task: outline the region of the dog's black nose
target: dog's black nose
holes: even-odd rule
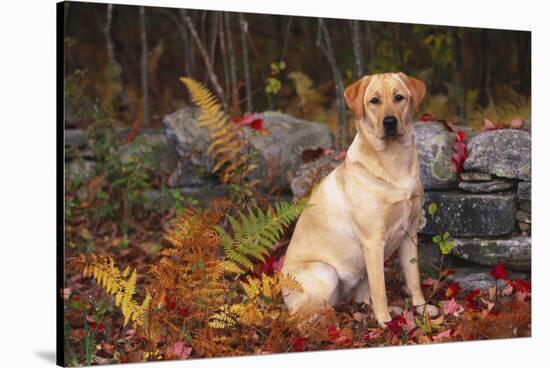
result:
[[[385,116],[383,120],[383,124],[386,137],[387,136],[393,136],[397,134],[397,118],[394,116]]]

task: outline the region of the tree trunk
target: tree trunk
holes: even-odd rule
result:
[[[488,41],[488,31],[482,28],[480,35],[480,40],[481,48],[480,46],[481,58],[481,71],[479,89],[479,97],[478,101],[481,106],[486,107],[489,101],[489,91],[488,87],[489,83],[490,53],[490,45]]]
[[[181,35],[185,58],[184,69],[186,76],[190,77],[194,77],[194,56],[192,43],[190,42],[189,37],[188,31],[186,25],[187,9],[179,9],[179,12],[182,24],[180,28],[180,35]]]
[[[237,78],[235,54],[232,37],[230,23],[230,15],[228,12],[224,12],[226,32],[229,59],[230,75],[232,103],[233,108],[236,112],[240,111],[239,96],[237,84]]]
[[[251,82],[248,46],[246,34],[247,32],[248,24],[245,19],[243,14],[239,12],[239,19],[240,29],[242,48],[243,59],[244,75],[245,85],[246,107],[246,112],[251,114],[252,110]]]
[[[142,90],[143,116],[142,126],[150,126],[149,107],[148,84],[148,77],[147,73],[148,69],[147,64],[148,51],[147,46],[147,37],[145,21],[145,9],[142,5],[140,8],[140,19],[141,41],[141,68]]]
[[[459,121],[463,124],[465,123],[467,106],[467,89],[463,75],[463,62],[460,44],[460,28],[450,28],[451,35],[453,52],[453,83],[455,90],[455,97],[457,105],[457,110]]]
[[[231,101],[231,93],[230,74],[228,58],[226,46],[226,39],[224,29],[224,19],[222,13],[217,13],[218,17],[219,25],[219,40],[221,55],[224,71],[224,85],[227,96],[228,101]]]
[[[349,141],[349,131],[347,121],[347,117],[345,104],[343,96],[344,88],[341,72],[338,68],[332,45],[331,38],[322,18],[318,18],[318,28],[316,44],[321,50],[325,56],[331,68],[335,85],[337,113],[338,119],[337,138],[336,145],[338,149],[347,148]]]
[[[364,74],[364,56],[362,34],[360,31],[360,23],[356,20],[350,21],[351,31],[351,35],[353,48],[354,58],[354,79],[359,80]]]
[[[367,74],[373,73],[376,67],[375,60],[375,42],[372,30],[372,26],[370,22],[366,21],[366,32],[368,41],[369,53],[369,70]]]
[[[132,105],[130,102],[129,97],[123,83],[122,76],[122,67],[116,58],[114,44],[111,33],[112,27],[112,17],[114,6],[113,4],[108,4],[107,7],[106,22],[103,31],[106,43],[108,62],[114,70],[114,76],[116,81],[120,87],[120,91],[119,91],[123,106],[128,109],[130,120],[134,121],[135,113]],[[69,3],[66,3],[68,7]]]

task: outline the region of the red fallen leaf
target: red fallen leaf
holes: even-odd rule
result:
[[[176,299],[167,295],[165,297],[165,302],[168,310],[174,310],[176,307]]]
[[[187,317],[189,314],[189,308],[184,306],[185,307],[179,307],[177,310],[178,314],[183,317]]]
[[[386,321],[386,325],[390,331],[394,334],[398,334],[403,332],[403,327],[407,326],[407,322],[405,318],[401,315],[394,317],[391,321],[387,322]]]
[[[234,117],[231,121],[235,123],[242,126],[247,126],[252,129],[255,130],[262,130],[263,128],[263,123],[264,119],[260,117],[256,114],[246,114],[242,117]]]
[[[85,334],[84,329],[74,329],[73,331],[72,329],[70,334],[72,339],[78,340],[83,338]]]
[[[465,132],[463,131],[457,131],[456,130],[455,135],[458,141],[463,142],[465,141],[467,137]]]
[[[432,115],[428,113],[425,113],[420,117],[420,121],[427,122],[436,120]]]
[[[510,126],[510,128],[519,129],[523,126],[524,122],[524,120],[520,118],[515,118],[511,120],[509,124]]]
[[[285,256],[283,254],[277,261],[273,262],[273,269],[276,270],[281,271],[282,268],[284,264],[284,260]]]
[[[530,293],[528,292],[516,292],[516,300],[524,302],[530,295]]]
[[[508,274],[501,262],[498,262],[497,265],[490,270],[489,274],[498,280],[500,279],[507,280],[508,278]]]
[[[449,284],[445,292],[445,296],[447,299],[451,299],[456,296],[457,296],[461,289],[457,281],[453,283]]]
[[[484,126],[482,127],[482,131],[494,130],[497,129],[497,125],[493,122],[490,120],[486,118],[484,118]]]
[[[294,337],[293,346],[293,351],[298,352],[304,351],[305,345],[306,340],[307,342],[307,338],[303,338],[299,336],[295,336],[297,337]]]
[[[328,334],[329,338],[333,340],[338,338],[341,336],[341,332],[334,324],[330,324],[328,328]]]
[[[406,311],[402,314],[406,322],[405,326],[405,331],[409,333],[409,336],[417,326],[416,321],[413,310],[408,310],[410,311]]]
[[[172,344],[172,345],[167,347],[166,350],[166,354],[168,359],[178,359],[183,360],[188,359],[192,351],[192,347],[185,346],[185,343],[182,341],[177,341]]]
[[[270,256],[264,260],[266,261],[259,263],[259,272],[260,274],[265,273],[263,274],[269,275],[273,274],[274,270],[274,269],[273,265],[276,260],[272,255],[268,255]]]
[[[422,288],[428,288],[432,287],[435,283],[435,280],[430,277],[429,277],[425,279],[424,279],[421,284]]]
[[[452,160],[454,169],[458,177],[463,171],[463,164],[467,157],[467,147],[465,143],[466,135],[463,131],[456,131],[455,134],[457,138],[456,142],[453,144],[453,148],[454,152],[452,156]]]
[[[465,309],[459,304],[454,300],[456,299],[452,298],[448,301],[443,302],[444,306],[443,310],[445,315],[453,315],[456,317]]]
[[[378,338],[384,334],[384,329],[380,327],[368,332],[368,333],[363,336],[363,340],[366,341],[373,340]]]
[[[478,289],[475,289],[473,290],[465,296],[465,300],[471,303],[473,303],[474,302],[476,297],[478,297],[481,293],[482,292]]]
[[[440,342],[447,338],[450,338],[454,329],[451,328],[438,333],[434,338],[435,341]]]
[[[531,291],[531,283],[532,282],[521,279],[518,279],[514,280],[510,280],[510,283],[513,288],[516,292],[526,293]]]

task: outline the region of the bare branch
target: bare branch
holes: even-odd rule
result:
[[[185,74],[190,77],[194,76],[194,61],[193,48],[191,42],[189,41],[189,37],[187,29],[185,25],[185,20],[187,16],[187,9],[179,9],[179,12],[182,23],[178,22],[177,19],[175,21],[179,29],[182,40],[183,47],[185,55],[185,61],[184,66]]]
[[[185,20],[191,34],[195,41],[200,52],[206,67],[209,78],[224,108],[228,107],[226,99],[224,92],[219,83],[219,81],[214,69],[208,53],[200,39],[192,22],[190,17],[188,15]]]

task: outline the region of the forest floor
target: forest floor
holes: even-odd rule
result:
[[[112,298],[91,278],[84,278],[81,272],[66,267],[66,280],[63,295],[65,302],[65,332],[66,360],[69,365],[105,364],[154,360],[200,358],[204,357],[257,354],[423,344],[531,336],[531,306],[530,281],[509,280],[505,268],[497,267],[490,272],[496,280],[501,279],[505,283],[486,290],[462,291],[458,284],[446,282],[445,276],[453,273],[452,269],[443,270],[439,281],[423,275],[422,280],[425,295],[430,297],[429,302],[440,307],[440,315],[433,319],[416,315],[412,310],[403,288],[403,282],[398,263],[391,260],[386,263],[386,279],[389,304],[392,308],[392,320],[385,329],[378,326],[368,305],[343,303],[333,308],[327,308],[320,313],[314,328],[309,328],[305,331],[297,326],[278,326],[276,317],[263,327],[239,325],[219,330],[211,329],[186,330],[187,323],[183,320],[179,337],[157,336],[152,347],[150,337],[131,325],[125,325],[123,315]],[[164,236],[168,222],[167,218],[158,229],[135,231],[127,237],[118,235],[116,225],[107,223],[100,226],[91,234],[86,222],[70,224],[66,227],[67,259],[83,251],[81,244],[89,244],[85,251],[112,257],[121,265],[129,265],[137,270],[137,291],[150,286],[152,279],[148,273],[149,267],[158,261],[160,251],[167,244]],[[286,248],[289,232],[266,262],[256,264],[248,276],[259,278],[264,274],[271,274],[280,268],[280,258]],[[189,314],[189,307],[167,297],[157,310],[176,311],[182,318]],[[204,347],[200,342],[206,330],[210,339],[219,347]],[[243,279],[231,280],[229,289],[242,293],[239,283]],[[277,308],[285,309],[279,298]]]

